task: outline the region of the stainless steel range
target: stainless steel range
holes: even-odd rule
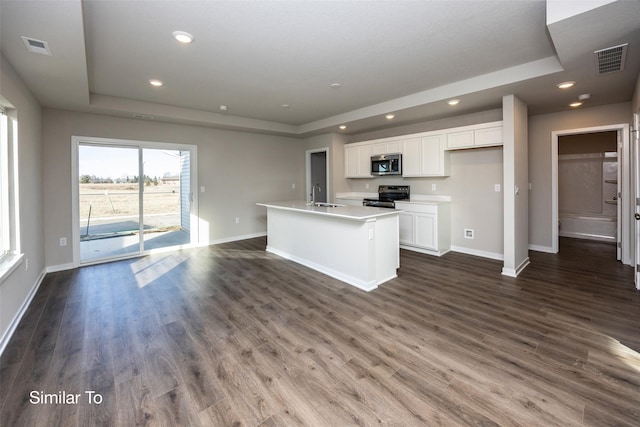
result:
[[[406,200],[410,198],[410,186],[382,185],[380,185],[378,189],[378,198],[376,199],[365,198],[363,201],[363,206],[387,208],[395,208],[395,200]]]

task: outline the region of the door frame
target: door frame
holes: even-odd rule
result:
[[[552,207],[552,252],[556,254],[559,250],[559,232],[558,223],[559,219],[558,200],[558,141],[560,136],[611,131],[618,131],[618,166],[621,179],[618,183],[621,203],[618,221],[621,226],[621,233],[618,233],[617,240],[621,242],[621,261],[627,265],[632,265],[632,243],[627,236],[631,236],[631,224],[630,219],[632,215],[631,193],[630,128],[628,123],[591,127],[552,131],[551,146],[552,186]]]
[[[311,158],[312,154],[325,152],[326,154],[325,164],[326,172],[326,176],[324,186],[324,191],[326,191],[327,198],[327,202],[333,202],[332,198],[330,198],[331,192],[330,176],[329,147],[306,150],[306,190],[305,200],[309,202],[312,188]]]
[[[633,204],[634,214],[633,226],[634,236],[634,281],[637,290],[640,290],[640,220],[636,219],[635,215],[640,215],[640,111],[633,114],[633,126],[631,131],[632,135],[631,149],[633,157],[631,171],[633,175],[633,189],[634,199]]]
[[[112,261],[118,259],[134,258],[144,255],[197,246],[199,235],[198,205],[197,160],[197,145],[134,140],[78,136],[71,136],[71,163],[72,169],[71,178],[72,200],[72,248],[73,258],[72,267],[75,268],[81,265],[89,265]],[[190,152],[190,190],[191,194],[190,227],[190,243],[188,244],[156,249],[140,251],[134,254],[127,255],[105,259],[99,259],[81,263],[80,256],[80,229],[79,206],[79,158],[78,154],[79,146],[84,143],[107,147],[114,147],[137,148],[139,152],[139,161],[141,161],[140,153],[142,149],[157,149],[186,151]],[[141,208],[139,213],[142,228],[142,220],[144,213]],[[141,207],[143,202],[139,200]]]

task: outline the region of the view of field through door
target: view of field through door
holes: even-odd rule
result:
[[[191,243],[190,222],[191,198],[190,179],[190,152],[171,149],[142,148],[137,146],[120,146],[79,142],[78,147],[78,201],[80,264],[136,255],[146,251]]]

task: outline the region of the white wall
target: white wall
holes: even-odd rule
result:
[[[630,123],[632,110],[631,103],[618,103],[599,107],[587,108],[558,113],[529,116],[529,181],[532,187],[529,193],[529,243],[532,248],[551,251],[552,245],[552,179],[551,150],[552,132],[566,130],[625,123]]]
[[[199,216],[205,228],[205,244],[262,234],[266,232],[266,210],[254,204],[260,201],[271,201],[303,198],[304,184],[304,143],[299,139],[202,127],[163,123],[49,109],[43,109],[44,177],[44,207],[46,211],[44,244],[47,266],[63,266],[72,263],[72,246],[59,247],[59,237],[66,237],[71,242],[72,231],[71,190],[71,136],[81,136],[191,144],[196,145],[198,152],[198,188],[205,186],[205,193],[199,193]],[[235,217],[240,217],[240,224],[235,223]]]
[[[45,270],[45,256],[42,244],[43,236],[42,169],[41,118],[41,107],[9,64],[0,54],[0,93],[17,110],[18,124],[18,154],[19,184],[21,249],[24,254],[24,261],[15,271],[0,284],[0,343],[4,343],[8,331],[16,326],[14,322],[29,297],[30,293],[41,280]],[[29,267],[27,272],[26,263],[27,258]]]

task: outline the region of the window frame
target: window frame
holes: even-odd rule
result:
[[[0,284],[22,263],[23,255],[20,250],[18,180],[17,143],[17,123],[15,110],[0,107]]]

